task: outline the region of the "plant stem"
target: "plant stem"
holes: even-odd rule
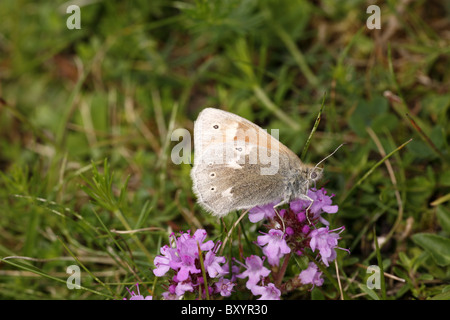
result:
[[[290,259],[291,253],[290,253],[286,255],[281,268],[277,275],[277,278],[275,282],[275,286],[278,288],[280,287],[285,273]]]

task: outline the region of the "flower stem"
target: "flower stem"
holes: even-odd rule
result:
[[[275,286],[278,288],[280,287],[285,273],[290,259],[291,253],[288,253],[285,257],[283,264],[280,270],[277,274],[277,278],[275,282]]]
[[[234,229],[242,219],[248,212],[250,210],[246,210],[237,220],[229,231],[225,239],[224,238],[223,244],[220,251],[219,255],[222,255],[223,253],[223,251],[229,238],[231,237],[231,234]]]
[[[200,245],[197,241],[198,251],[199,257],[202,274],[204,282],[205,290],[206,300],[210,300],[208,286],[206,274],[204,263],[201,250],[200,247]],[[201,289],[200,291],[200,298],[201,296]]]

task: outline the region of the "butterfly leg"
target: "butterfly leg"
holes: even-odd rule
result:
[[[274,206],[273,208],[276,214],[280,220],[282,224],[283,229],[283,233],[285,233],[285,225],[284,221],[280,215],[277,209],[277,207],[281,206],[287,203],[288,201],[286,200],[284,200]]]
[[[308,199],[305,199],[310,201],[310,203],[305,212],[305,215],[307,219],[309,224],[311,225],[312,224],[310,220],[309,221],[309,216],[308,212],[309,210],[312,206],[314,202],[315,201],[311,198],[307,196],[305,197]]]
[[[307,220],[310,225],[312,224],[309,218],[308,212],[312,206],[314,202],[314,200],[305,194],[302,194],[299,198],[299,199],[307,201],[310,201],[310,203],[306,209],[305,211],[305,215]]]

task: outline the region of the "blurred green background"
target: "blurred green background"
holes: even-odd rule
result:
[[[204,107],[216,107],[236,113],[267,129],[280,129],[280,140],[300,156],[325,97],[323,116],[304,160],[316,164],[343,142],[347,144],[325,163],[324,186],[336,195],[339,212],[333,217],[332,226],[347,226],[339,246],[351,249],[351,255],[340,252],[338,258],[341,280],[348,297],[355,299],[448,299],[450,295],[450,173],[449,169],[450,43],[450,3],[446,1],[330,1],[279,0],[169,1],[23,1],[1,0],[0,13],[0,258],[8,257],[0,262],[0,299],[93,299],[120,298],[126,294],[125,287],[138,281],[150,289],[161,290],[151,271],[159,247],[167,243],[167,232],[206,227],[211,238],[221,237],[222,223],[200,209],[191,190],[190,164],[173,165],[169,154],[176,143],[170,137],[175,128],[185,128],[192,132],[194,120]],[[366,265],[378,264],[375,253],[374,232],[378,238],[384,271],[406,280],[403,282],[387,278],[385,291],[366,289]],[[312,290],[300,289],[283,299],[338,299],[339,293],[326,281],[323,287]],[[81,284],[86,290],[68,290],[66,268],[73,263],[84,266]],[[373,3],[380,7],[381,30],[368,29],[366,8]],[[81,11],[81,29],[67,29],[68,5],[77,4]],[[410,139],[414,140],[377,166],[383,157]],[[231,213],[224,221],[230,226],[236,216]],[[142,232],[120,233],[140,228]],[[247,220],[242,227],[251,227]]]

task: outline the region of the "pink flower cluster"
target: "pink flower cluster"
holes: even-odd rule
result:
[[[332,197],[335,195],[328,196],[326,190],[322,188],[319,190],[312,189],[308,190],[308,196],[315,201],[308,210],[311,201],[301,200],[297,200],[290,203],[288,210],[281,210],[280,215],[284,222],[282,223],[273,208],[275,204],[273,203],[256,207],[250,210],[249,218],[251,222],[257,222],[266,218],[268,222],[269,232],[258,238],[256,243],[261,247],[264,255],[271,266],[278,266],[282,257],[292,252],[298,255],[302,255],[307,249],[313,252],[318,251],[318,256],[324,265],[328,267],[330,262],[334,261],[336,257],[336,249],[347,250],[338,247],[338,242],[340,233],[345,230],[343,226],[336,229],[330,230],[328,221],[322,217],[322,213],[335,214],[338,210],[338,205],[332,205]],[[300,273],[299,278],[302,284],[311,284],[314,286],[321,286],[323,283],[322,274],[315,263],[311,262],[308,267]],[[282,224],[285,226],[285,234],[279,229]],[[326,226],[317,228],[319,222]]]
[[[285,256],[292,254],[302,255],[307,251],[316,255],[316,261],[309,263],[308,267],[297,276],[298,282],[303,285],[321,286],[324,281],[317,265],[321,263],[327,267],[336,259],[336,249],[343,249],[337,246],[340,235],[344,230],[344,226],[330,231],[328,221],[322,217],[322,213],[335,214],[338,210],[338,205],[332,205],[332,196],[328,196],[324,188],[317,190],[313,189],[308,191],[308,196],[315,201],[311,206],[309,201],[299,200],[291,202],[287,210],[281,210],[278,216],[274,210],[274,203],[250,209],[249,218],[253,223],[266,219],[269,231],[257,237],[256,243],[262,250],[263,256],[251,255],[245,259],[245,264],[235,259],[227,264],[225,257],[217,255],[221,242],[214,243],[210,240],[205,242],[207,235],[205,230],[199,229],[192,235],[188,232],[170,236],[171,246],[165,245],[160,250],[161,254],[154,259],[155,268],[153,272],[157,277],[161,277],[170,272],[171,278],[167,287],[167,291],[162,294],[164,299],[179,299],[189,292],[195,297],[205,298],[206,294],[204,284],[206,280],[209,295],[218,295],[229,298],[237,284],[238,279],[247,279],[245,286],[254,295],[263,300],[274,299],[280,299],[281,293],[281,281],[277,281],[275,276],[268,277],[273,272],[264,266],[265,261],[280,274],[280,263]],[[204,268],[206,275],[205,280],[201,269]],[[326,225],[320,228],[319,223]],[[244,269],[239,270],[238,264]],[[238,263],[231,266],[231,262]]]
[[[202,255],[203,265],[207,274],[208,294],[211,295],[217,293],[223,296],[230,296],[234,286],[234,283],[222,277],[228,273],[228,267],[225,263],[225,258],[216,254],[221,243],[216,244],[211,240],[204,242],[207,235],[206,231],[202,229],[198,229],[192,236],[189,231],[186,233],[181,233],[177,238],[175,234],[171,235],[173,246],[164,245],[160,250],[161,255],[155,257],[154,262],[156,268],[152,272],[158,277],[162,277],[171,269],[174,273],[167,290],[163,295],[164,299],[169,300],[174,300],[179,299],[187,292],[201,292],[202,297],[206,296],[204,283],[205,283],[202,273],[199,251]]]

